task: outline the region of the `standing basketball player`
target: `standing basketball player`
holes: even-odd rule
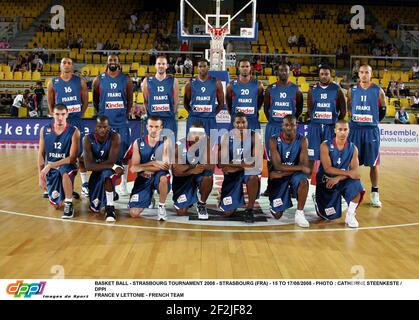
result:
[[[129,76],[120,71],[120,65],[118,55],[110,54],[107,60],[107,70],[95,79],[93,85],[93,102],[97,112],[100,115],[107,115],[111,128],[119,134],[121,138],[121,142],[118,160],[123,161],[124,156],[130,145],[130,133],[128,125],[128,115],[130,114],[133,102],[133,88],[132,81]],[[120,187],[121,195],[128,195],[127,186],[127,182],[128,166],[125,160],[124,167],[124,173]]]
[[[158,220],[167,220],[167,215],[165,207],[165,203],[170,187],[169,161],[170,149],[169,139],[166,138],[162,141],[160,134],[163,128],[163,121],[159,118],[155,116],[151,116],[147,121],[147,130],[148,134],[144,137],[136,139],[133,143],[133,149],[131,166],[130,171],[138,174],[131,193],[129,204],[129,212],[132,217],[139,217],[145,208],[149,208],[155,189],[159,193],[158,216]]]
[[[81,191],[84,196],[88,197],[87,173],[81,156],[82,154],[82,142],[84,135],[84,129],[82,125],[82,117],[88,106],[88,89],[85,81],[80,77],[74,74],[72,58],[62,58],[60,66],[60,75],[54,78],[49,82],[47,90],[47,98],[49,113],[52,114],[55,104],[63,104],[67,106],[68,114],[67,122],[71,125],[76,127],[79,129],[81,141],[78,157],[78,163],[82,184]],[[76,198],[79,195],[75,194]]]
[[[374,207],[381,207],[382,204],[379,198],[378,184],[379,176],[379,172],[378,168],[379,162],[380,136],[380,132],[378,126],[379,122],[385,117],[386,110],[385,97],[384,91],[377,85],[371,82],[372,74],[372,68],[368,65],[361,65],[358,73],[360,81],[349,90],[348,95],[348,103],[351,116],[349,140],[357,146],[358,150],[359,164],[370,167],[370,178],[372,186],[371,191],[371,205]]]
[[[227,109],[231,116],[232,120],[236,117],[233,116],[238,112],[246,114],[248,125],[248,129],[254,130],[256,129],[260,129],[259,116],[259,110],[263,103],[263,86],[261,81],[252,78],[251,73],[251,65],[249,59],[244,58],[239,61],[239,74],[238,78],[230,82],[226,90],[226,97]],[[232,121],[232,128],[234,126]]]
[[[64,200],[64,210],[63,219],[69,219],[74,217],[74,211],[72,202],[73,184],[74,178],[77,172],[77,167],[76,163],[79,150],[80,136],[79,130],[75,127],[68,124],[67,121],[68,114],[67,107],[63,104],[55,104],[52,110],[53,119],[53,123],[42,127],[40,131],[39,149],[38,154],[39,184],[42,190],[48,191],[49,200],[57,209]]]
[[[278,73],[279,79],[276,83],[269,85],[265,92],[264,101],[264,111],[268,121],[265,131],[265,155],[268,160],[268,167],[270,167],[270,154],[269,141],[272,136],[277,135],[281,132],[283,118],[287,115],[291,115],[298,119],[303,109],[303,97],[302,93],[296,84],[288,81],[290,72],[290,68],[287,63],[282,63],[278,68]],[[269,191],[269,183],[267,189],[263,195],[268,197]]]
[[[206,202],[212,190],[213,184],[213,174],[215,167],[211,162],[211,154],[213,150],[211,148],[210,137],[206,135],[203,124],[199,122],[192,123],[186,138],[179,140],[175,147],[175,157],[176,163],[172,165],[173,181],[172,185],[174,206],[178,215],[188,215],[188,208],[197,203],[198,219],[204,220],[208,220],[208,214],[206,206]],[[196,192],[199,191],[199,199]]]
[[[356,209],[362,200],[363,196],[365,192],[360,180],[358,156],[358,151],[356,146],[348,140],[349,130],[349,126],[346,120],[339,120],[335,126],[335,139],[324,141],[321,145],[321,164],[316,177],[316,210],[319,216],[327,220],[337,219],[341,217],[341,196],[345,199],[348,204],[348,208],[345,223],[352,228],[357,228],[359,224],[356,218]]]
[[[249,129],[246,115],[241,112],[236,112],[233,123],[235,129],[223,136],[219,148],[219,165],[224,174],[224,178],[221,190],[220,207],[226,216],[231,216],[237,208],[241,207],[245,204],[243,186],[245,183],[248,196],[248,201],[244,215],[244,221],[250,223],[254,223],[254,213],[253,211],[255,202],[258,197],[260,185],[259,175],[261,174],[263,153],[262,150],[262,140],[260,134]]]
[[[202,58],[198,63],[198,77],[190,80],[185,86],[184,105],[189,114],[186,126],[186,132],[187,134],[192,124],[196,122],[201,122],[204,126],[207,136],[210,136],[210,129],[217,129],[217,125],[215,117],[224,106],[224,94],[221,82],[212,76],[208,74],[209,66],[209,62]]]
[[[271,167],[269,171],[269,196],[271,212],[276,219],[281,218],[284,211],[292,206],[291,196],[297,197],[297,209],[295,215],[295,224],[304,228],[309,227],[309,223],[306,219],[304,213],[304,209],[309,188],[307,177],[310,173],[307,151],[307,139],[296,132],[296,119],[292,115],[288,115],[283,119],[282,128],[282,132],[270,138],[269,146],[271,155]]]
[[[95,132],[88,135],[84,138],[84,158],[86,169],[92,171],[89,180],[89,189],[90,209],[94,212],[99,212],[101,208],[105,207],[106,222],[116,222],[116,217],[114,203],[114,183],[123,175],[123,167],[117,164],[120,146],[120,137],[118,133],[110,130],[109,121],[106,116],[97,116],[96,123]]]
[[[347,111],[346,100],[343,92],[339,85],[331,81],[331,70],[329,66],[325,65],[321,65],[319,68],[319,83],[315,84],[308,92],[307,103],[308,114],[310,119],[310,123],[308,127],[308,154],[311,168],[313,168],[313,164],[315,160],[320,160],[320,145],[323,140],[332,140],[334,136],[334,130],[336,122],[340,119],[344,119]]]
[[[158,56],[156,60],[156,75],[144,78],[142,85],[142,91],[144,98],[144,106],[148,117],[155,116],[159,117],[163,122],[163,128],[171,130],[174,134],[175,140],[177,136],[177,123],[176,119],[177,107],[179,99],[179,87],[177,79],[172,76],[166,74],[167,66],[167,58],[164,56]]]

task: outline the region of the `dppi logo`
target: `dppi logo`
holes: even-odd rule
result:
[[[33,294],[34,295],[42,295],[45,288],[46,282],[44,281],[37,283],[25,283],[21,280],[20,280],[15,283],[9,284],[6,290],[8,294],[13,295],[15,296],[13,297],[19,298],[23,296],[25,298],[31,298]]]

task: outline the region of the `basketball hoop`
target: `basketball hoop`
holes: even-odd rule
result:
[[[207,28],[209,32],[211,36],[210,51],[210,61],[211,69],[218,70],[223,70],[225,62],[224,55],[225,57],[224,50],[224,39],[228,32],[228,28],[224,27],[220,28],[216,27]]]

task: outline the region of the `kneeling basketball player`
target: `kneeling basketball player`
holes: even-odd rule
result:
[[[293,196],[297,198],[297,209],[295,215],[295,224],[301,227],[305,228],[309,227],[309,222],[305,219],[304,210],[309,187],[307,178],[310,172],[307,147],[308,143],[306,138],[296,132],[296,118],[290,114],[284,117],[282,125],[282,132],[270,138],[269,144],[272,164],[269,174],[269,196],[271,212],[276,219],[280,218],[285,210],[293,206],[291,199]]]
[[[327,220],[337,219],[341,217],[341,196],[345,199],[348,204],[348,208],[345,223],[351,228],[356,228],[360,225],[357,220],[355,211],[362,199],[365,192],[360,180],[358,154],[357,148],[353,143],[348,141],[349,126],[346,120],[340,120],[336,123],[335,130],[336,138],[332,140],[326,140],[321,145],[320,156],[321,164],[316,177],[316,209],[319,216]]]
[[[114,203],[115,182],[121,178],[123,171],[122,163],[117,164],[120,147],[120,135],[114,131],[110,130],[109,120],[107,116],[102,115],[97,117],[96,122],[95,132],[90,134],[85,137],[83,142],[84,148],[83,152],[86,169],[92,171],[88,184],[90,204],[90,209],[94,212],[99,212],[101,208],[105,207],[106,222],[116,222],[116,217]]]
[[[129,206],[129,212],[132,217],[139,217],[145,208],[149,208],[155,189],[159,193],[158,216],[158,220],[167,220],[167,215],[165,207],[165,203],[170,186],[169,162],[170,144],[168,139],[161,138],[160,134],[163,128],[163,121],[158,117],[152,116],[147,119],[147,130],[148,134],[144,137],[138,138],[133,144],[132,161],[131,172],[138,173],[130,197]]]
[[[224,212],[226,216],[231,216],[237,208],[241,207],[245,204],[243,186],[244,183],[247,189],[248,197],[248,201],[244,215],[244,221],[250,223],[254,223],[254,213],[253,211],[255,202],[259,193],[260,185],[259,175],[261,174],[262,159],[263,155],[262,148],[262,141],[260,135],[252,130],[248,129],[248,122],[245,114],[241,112],[236,112],[233,123],[234,127],[231,131],[223,136],[219,148],[219,165],[224,174],[224,178],[221,190],[220,209]]]

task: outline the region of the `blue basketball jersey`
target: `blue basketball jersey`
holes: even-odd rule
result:
[[[246,137],[244,137],[244,140],[239,139],[231,136],[230,135],[228,143],[229,151],[229,158],[230,162],[235,163],[241,163],[242,161],[249,162],[251,161],[248,160],[252,155],[252,135],[250,134]]]
[[[349,170],[350,165],[353,155],[355,149],[355,145],[351,142],[348,141],[342,151],[339,150],[335,142],[335,139],[331,140],[326,140],[327,145],[329,149],[329,154],[331,161],[333,167],[342,170]],[[318,173],[318,179],[322,179],[325,174],[324,168],[321,163]]]
[[[216,82],[217,84],[217,79],[209,75],[208,80],[202,81],[198,78],[191,79],[190,83],[191,87],[192,96],[191,101],[191,109],[189,113],[190,117],[191,116],[206,118],[215,118],[216,114],[217,90]]]
[[[312,89],[312,101],[313,103],[311,113],[311,122],[319,124],[333,124],[337,122],[338,116],[338,110],[337,106],[338,96],[338,91],[339,87],[336,83],[332,82],[328,86],[324,87],[319,83],[315,85]]]
[[[275,136],[277,149],[280,154],[281,159],[281,163],[287,165],[298,165],[300,156],[302,142],[303,140],[303,135],[297,133],[292,143],[287,143],[282,132],[280,134]]]
[[[119,128],[128,126],[127,113],[127,92],[128,76],[121,72],[114,79],[105,72],[99,76],[99,88],[100,92],[99,111],[99,115],[106,115],[109,119],[109,123],[112,128]]]
[[[174,83],[174,79],[172,76],[168,76],[164,79],[160,81],[154,76],[147,77],[148,100],[147,105],[147,110],[148,116],[158,116],[162,118],[175,118],[174,107],[174,92],[173,87]]]
[[[198,164],[207,164],[209,160],[206,160],[206,155],[204,154],[200,154],[200,147],[199,149],[200,142],[198,142],[194,144],[192,144],[184,138],[177,142],[178,150],[178,158],[177,160],[179,164],[197,165]],[[195,148],[195,152],[191,152],[191,148]],[[207,142],[207,140],[202,140],[202,143]],[[206,150],[207,145],[204,149]]]
[[[92,153],[96,163],[100,163],[106,161],[109,157],[109,153],[111,149],[112,143],[112,138],[115,133],[116,132],[110,131],[105,141],[103,142],[99,142],[96,137],[96,133],[90,133],[89,136],[90,141],[91,145]]]
[[[378,126],[379,122],[379,108],[380,104],[379,101],[380,87],[373,83],[366,89],[364,89],[358,84],[354,85],[351,89],[351,115],[352,113],[351,122],[352,125],[361,127],[366,126]]]
[[[59,161],[65,158],[69,157],[72,142],[72,138],[75,131],[76,127],[67,124],[66,129],[59,135],[56,134],[52,123],[43,127],[43,134],[45,149],[45,155],[46,163]]]
[[[238,112],[243,112],[247,117],[248,123],[253,123],[258,122],[258,90],[259,84],[257,79],[252,79],[247,83],[243,83],[238,79],[231,81],[232,93],[232,111],[231,109],[232,121],[234,118],[234,114]]]
[[[140,156],[140,163],[142,164],[157,160],[161,160],[162,159],[163,149],[163,141],[158,141],[154,147],[150,146],[148,142],[148,135],[144,137],[146,138],[138,138],[136,141],[139,150]]]
[[[289,82],[286,86],[282,86],[277,83],[272,84],[269,86],[270,90],[270,97],[269,122],[273,122],[282,124],[283,118],[287,115],[295,115],[296,111],[296,94],[299,87],[293,83]]]
[[[82,114],[81,84],[81,78],[73,74],[71,80],[65,81],[60,77],[54,77],[52,81],[53,88],[54,92],[54,96],[55,104],[62,104],[66,105],[68,112],[68,123],[75,126],[79,127],[81,122]]]

